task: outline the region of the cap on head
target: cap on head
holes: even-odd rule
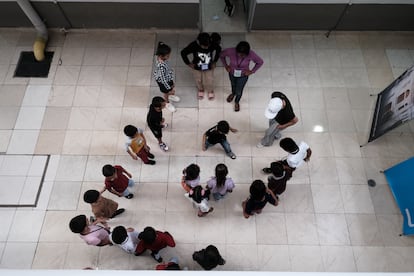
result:
[[[269,102],[269,103],[265,111],[265,117],[269,119],[273,119],[277,116],[278,112],[282,109],[283,105],[283,101],[279,98],[272,98]]]

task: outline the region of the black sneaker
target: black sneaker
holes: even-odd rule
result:
[[[156,157],[151,153],[148,152],[147,154],[149,159],[150,157],[152,159]]]
[[[131,193],[126,196],[125,197],[125,198],[130,199],[131,199],[135,196]]]
[[[267,174],[268,174],[272,173],[271,168],[263,168],[262,171]]]
[[[110,218],[113,218],[120,214],[121,214],[126,210],[123,208],[119,208],[121,209],[116,210],[114,213]],[[132,195],[131,193],[130,195]]]
[[[161,263],[163,260],[161,256],[160,255],[157,259],[156,254],[152,253],[151,252],[151,256],[159,263]]]
[[[150,160],[146,163],[144,164],[151,165],[155,165],[156,163],[156,161],[152,160]]]

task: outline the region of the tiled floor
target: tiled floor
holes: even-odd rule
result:
[[[263,68],[250,78],[241,103],[241,112],[235,113],[225,99],[230,90],[228,79],[221,64],[215,71],[216,99],[198,101],[192,76],[179,57],[179,50],[195,38],[197,32],[106,30],[72,31],[65,36],[51,31],[49,49],[56,52],[48,79],[12,78],[20,50],[30,50],[34,32],[22,29],[0,29],[0,151],[10,154],[52,154],[37,208],[0,208],[0,268],[77,269],[89,266],[105,269],[153,269],[155,263],[150,256],[130,256],[115,247],[98,248],[86,245],[67,228],[70,218],[78,214],[92,214],[82,199],[83,191],[103,187],[101,168],[106,163],[122,164],[131,173],[138,184],[134,189],[135,199],[115,198],[127,212],[110,222],[110,226],[123,225],[142,229],[148,225],[173,233],[178,247],[161,251],[164,258],[175,254],[188,269],[201,269],[191,259],[192,252],[211,243],[217,246],[227,262],[220,270],[321,271],[414,271],[414,238],[400,236],[402,219],[384,177],[380,171],[414,155],[413,124],[409,123],[360,148],[367,140],[375,98],[369,94],[376,94],[414,62],[414,33],[366,32],[334,32],[328,39],[320,32],[255,32],[223,35],[223,47],[234,46],[240,39],[249,41],[252,47],[265,61]],[[266,179],[260,170],[271,161],[285,155],[276,145],[261,149],[255,147],[267,125],[263,112],[271,93],[276,90],[284,91],[291,100],[299,119],[299,124],[284,131],[284,135],[306,141],[313,149],[312,159],[295,173],[278,207],[267,206],[263,214],[245,220],[242,215],[241,202],[247,197],[249,184],[255,179]],[[160,95],[151,75],[153,47],[160,39],[173,47],[171,63],[176,73],[177,93],[182,99],[175,114],[163,112],[171,127],[165,133],[165,141],[172,147],[169,153],[162,153],[145,123],[148,102],[153,95]],[[184,195],[179,183],[182,169],[192,161],[200,164],[203,184],[211,176],[216,163],[224,162],[236,183],[235,191],[220,203],[214,203],[214,213],[199,219]],[[156,157],[157,166],[147,166],[133,160],[124,152],[122,128],[129,123],[146,128],[145,133]],[[220,119],[227,119],[239,132],[228,136],[237,158],[231,161],[218,147],[201,152],[201,134]],[[374,189],[366,185],[368,178],[378,182]],[[323,132],[314,132],[315,126],[322,126]],[[10,172],[1,170],[3,178]]]

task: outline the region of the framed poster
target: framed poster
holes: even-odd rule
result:
[[[414,117],[414,66],[407,70],[378,95],[376,104],[369,138],[368,142],[370,142],[378,137],[410,120]]]

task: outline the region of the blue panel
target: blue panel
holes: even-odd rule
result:
[[[414,235],[414,157],[413,157],[388,169],[384,172],[392,192],[397,203],[400,209],[404,219],[403,228],[403,235]]]

